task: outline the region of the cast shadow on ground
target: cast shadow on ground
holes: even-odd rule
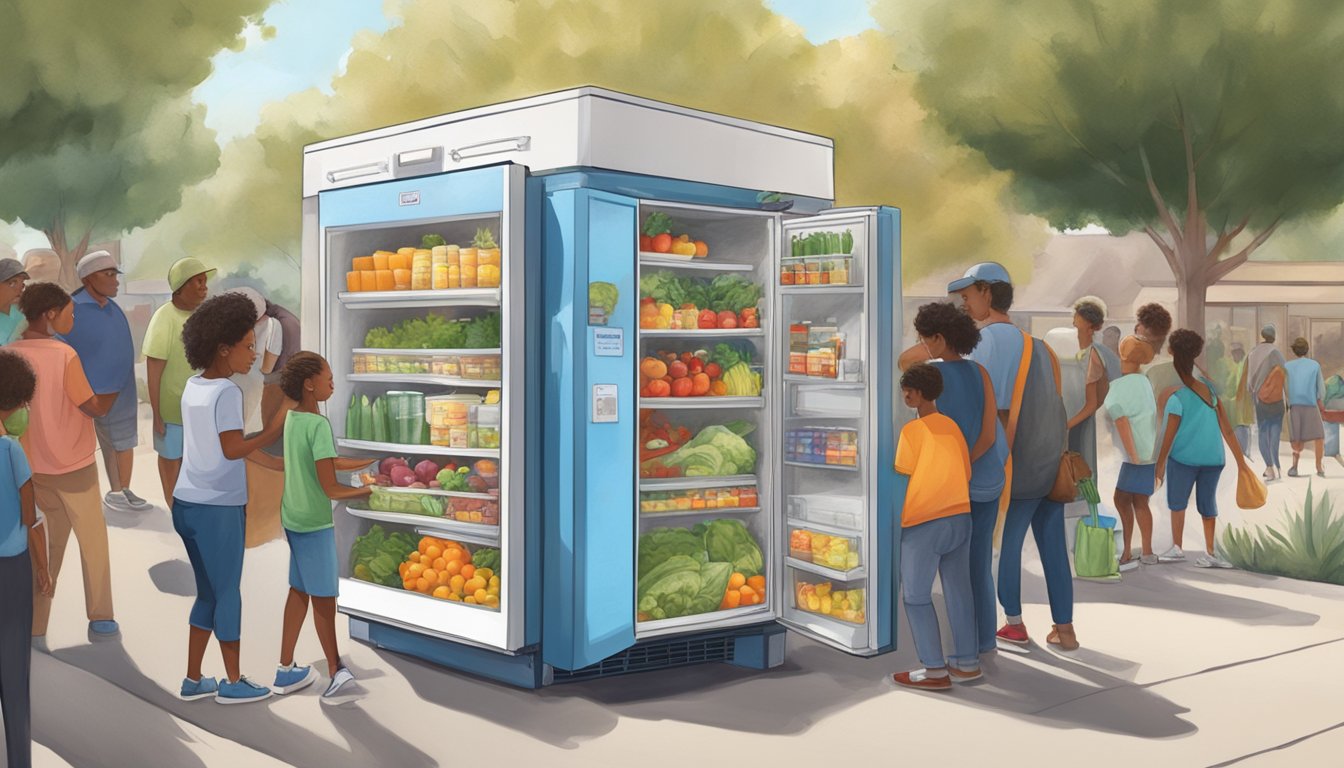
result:
[[[86,671],[128,692],[146,706],[174,716],[214,734],[270,756],[289,765],[318,768],[359,768],[363,766],[393,764],[415,768],[433,768],[437,761],[371,718],[356,706],[338,708],[342,711],[327,713],[349,745],[349,749],[315,735],[273,713],[268,702],[228,707],[207,701],[183,702],[164,686],[177,684],[178,680],[156,681],[145,676],[124,650],[120,642],[101,642],[55,651],[52,655],[56,661]],[[70,762],[75,765],[142,765],[147,751],[141,751],[140,760],[112,761],[102,758]],[[132,749],[145,736],[124,731],[107,737]],[[182,765],[201,764],[195,757],[182,762],[167,760],[151,764]],[[290,696],[319,696],[320,686]]]
[[[148,576],[160,593],[189,597],[194,597],[196,593],[194,573],[189,563],[179,559],[172,559],[155,564],[148,569]]]
[[[1106,603],[1132,605],[1138,608],[1153,608],[1235,621],[1246,626],[1312,626],[1321,619],[1317,614],[1291,609],[1272,603],[1200,588],[1201,584],[1213,585],[1254,586],[1256,581],[1267,578],[1253,573],[1223,570],[1206,571],[1187,564],[1144,567],[1124,574],[1120,584],[1106,584],[1075,580],[1075,604]],[[1043,584],[1033,585],[1030,596],[1024,585],[1024,600],[1046,602],[1046,594]]]
[[[174,533],[174,529],[168,512],[157,506],[153,506],[143,511],[127,511],[112,509],[104,504],[103,509],[104,517],[108,525],[118,528],[161,533]]]
[[[710,664],[558,685],[539,691],[525,691],[454,673],[380,649],[378,654],[405,677],[422,700],[446,708],[466,699],[472,701],[473,713],[550,745],[572,749],[615,728],[621,718],[679,722],[766,735],[799,735],[835,714],[878,696],[917,696],[926,694],[894,690],[885,679],[895,670],[918,666],[907,634],[899,640],[902,651],[873,658],[854,657],[791,634],[785,665],[768,671],[747,670],[724,664]],[[988,663],[993,668],[986,684],[957,689],[952,698],[966,704],[1064,728],[1083,728],[1144,738],[1159,738],[1193,733],[1196,727],[1179,717],[1188,711],[1157,694],[1087,664],[1094,663],[1129,671],[1136,664],[1097,653],[1085,663],[1070,661],[1038,649],[1032,655],[1040,664],[1002,658]],[[1098,693],[1122,689],[1133,716],[1069,705]],[[1041,664],[1058,669],[1063,675],[1041,668]]]

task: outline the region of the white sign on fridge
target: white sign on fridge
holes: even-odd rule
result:
[[[618,421],[618,404],[617,385],[611,384],[598,384],[593,386],[592,401],[592,423],[614,423]]]

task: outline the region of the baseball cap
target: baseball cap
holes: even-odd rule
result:
[[[983,262],[973,266],[967,270],[963,277],[953,281],[948,286],[948,293],[953,293],[969,287],[977,282],[996,283],[1006,283],[1011,285],[1011,279],[1009,274],[1003,266],[995,262]]]
[[[77,262],[77,274],[80,280],[94,273],[110,269],[116,269],[118,274],[122,274],[114,258],[108,251],[100,250],[88,253]]]
[[[1261,332],[1262,337],[1267,338],[1272,340],[1276,338],[1276,327],[1272,324],[1267,324],[1262,327]]]
[[[203,273],[207,275],[207,279],[216,272],[216,268],[208,268],[200,260],[193,257],[185,257],[175,262],[170,268],[168,278],[171,290],[174,294],[187,282],[192,278]]]
[[[7,281],[17,276],[21,275],[28,277],[27,273],[21,262],[13,258],[0,259],[0,282]]]

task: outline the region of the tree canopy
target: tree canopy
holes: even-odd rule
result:
[[[909,3],[884,0],[876,11],[880,22],[918,41],[919,97],[944,128],[984,155],[993,167],[1010,172],[1020,206],[1062,228],[1097,222],[1117,234],[1144,230],[1167,257],[1189,307],[1186,319],[1201,331],[1203,290],[1246,259],[1282,222],[1322,215],[1344,201],[1344,87],[1344,5],[1326,0],[1287,3],[1247,0],[1081,0],[1065,3],[1048,0],[965,0],[955,3],[925,2],[913,12]]]
[[[210,176],[217,168],[219,152],[213,132],[204,126],[204,107],[191,103],[190,91],[211,73],[211,58],[222,49],[239,49],[244,41],[240,34],[271,0],[210,0],[206,3],[177,0],[138,0],[132,3],[93,3],[76,0],[9,0],[0,33],[0,145],[0,220],[17,221],[44,232],[64,263],[63,282],[74,284],[73,265],[92,239],[148,225],[179,205],[182,187]]]
[[[656,4],[578,0],[480,0],[468,2],[403,1],[386,6],[399,22],[382,35],[363,33],[355,39],[345,71],[333,80],[330,94],[313,88],[267,107],[257,131],[225,146],[219,174],[188,192],[182,208],[151,231],[142,273],[158,275],[181,250],[223,263],[244,258],[260,263],[263,273],[298,257],[301,147],[313,141],[476,106],[575,86],[596,85],[684,105],[834,137],[838,204],[893,204],[905,210],[903,241],[907,277],[919,275],[941,262],[992,257],[1023,263],[1045,236],[1040,222],[1002,213],[1006,177],[929,125],[914,95],[915,76],[892,70],[893,40],[874,31],[817,46],[806,41],[797,25],[767,9],[761,0],[695,0]]]

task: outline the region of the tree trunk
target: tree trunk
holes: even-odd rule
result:
[[[52,224],[51,228],[44,231],[52,250],[58,255],[60,266],[59,275],[57,279],[58,284],[66,290],[72,292],[81,286],[76,270],[77,263],[88,251],[91,232],[85,232],[77,244],[72,247],[68,244],[63,218],[58,217]]]
[[[1196,331],[1203,337],[1207,332],[1205,325],[1205,302],[1208,285],[1203,274],[1197,274],[1177,281],[1177,304],[1173,330],[1177,328],[1183,328]]]

